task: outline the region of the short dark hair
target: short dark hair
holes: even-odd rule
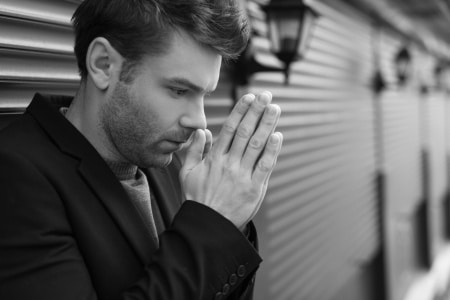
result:
[[[80,75],[85,79],[87,75],[86,56],[89,45],[96,37],[104,37],[125,59],[125,64],[120,79],[129,78],[130,72],[145,55],[154,55],[163,54],[168,47],[174,30],[184,29],[198,42],[214,49],[226,60],[235,59],[246,46],[249,36],[249,31],[246,18],[239,8],[235,0],[86,0],[79,5],[72,18],[75,31],[75,54],[77,59]]]

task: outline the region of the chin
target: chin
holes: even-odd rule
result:
[[[160,168],[164,168],[168,166],[172,161],[172,157],[173,157],[171,153],[170,156],[164,163],[160,165]]]

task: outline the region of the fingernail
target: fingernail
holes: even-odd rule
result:
[[[200,137],[200,129],[197,129],[195,132],[195,140],[197,141]]]
[[[254,100],[255,99],[255,95],[251,94],[247,94],[245,95],[244,95],[242,99],[242,103],[243,103],[247,105],[251,104]]]
[[[267,107],[268,113],[268,114],[272,116],[276,114],[277,110],[275,106],[274,105],[270,105]]]
[[[268,92],[263,92],[259,94],[257,98],[258,103],[265,105],[266,105],[270,102],[271,96],[272,95]]]
[[[276,134],[272,134],[270,138],[270,143],[275,144],[277,144],[279,141],[279,136]]]

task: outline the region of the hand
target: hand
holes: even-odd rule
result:
[[[276,162],[282,143],[282,134],[274,131],[280,117],[280,109],[277,105],[271,104],[272,95],[268,92],[264,92],[256,96],[249,94],[242,97],[227,119],[216,141],[212,146],[208,146],[211,140],[211,132],[198,129],[194,134],[193,141],[186,151],[186,158],[180,173],[180,179],[187,200],[193,200],[208,206],[224,216],[240,229],[243,230],[248,222],[254,217],[261,205],[267,189],[268,181]]]

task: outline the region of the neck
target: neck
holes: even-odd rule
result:
[[[101,106],[105,99],[105,93],[102,92],[92,87],[88,80],[83,80],[65,116],[85,137],[94,147],[105,160],[117,162],[123,162],[125,161],[115,149],[113,145],[100,122],[100,112]]]

